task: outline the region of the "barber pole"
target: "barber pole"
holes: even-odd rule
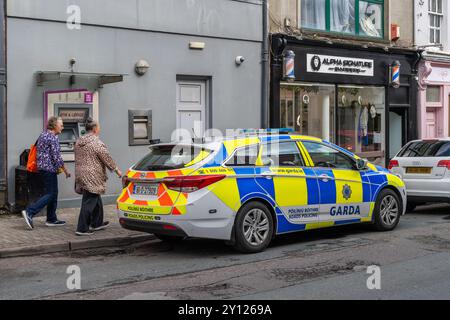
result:
[[[290,50],[285,53],[284,58],[284,79],[290,82],[295,80],[295,53]]]
[[[400,86],[400,69],[401,65],[399,61],[394,61],[391,66],[391,86],[393,86],[395,88],[399,88]]]

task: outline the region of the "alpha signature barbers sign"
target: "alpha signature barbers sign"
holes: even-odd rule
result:
[[[374,60],[347,57],[333,56],[323,55],[307,54],[307,72],[316,73],[336,74],[349,75],[368,76],[372,77],[374,74]]]

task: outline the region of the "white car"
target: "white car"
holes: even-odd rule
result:
[[[412,141],[405,145],[399,152],[390,162],[388,167],[391,172],[400,176],[405,183],[407,194],[407,211],[412,211],[418,205],[428,203],[443,202],[450,203],[450,138],[442,138],[444,139],[424,140],[420,140]]]

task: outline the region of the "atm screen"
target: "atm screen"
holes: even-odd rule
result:
[[[61,117],[64,122],[79,123],[84,123],[89,115],[89,109],[87,108],[82,107],[72,108],[65,107],[63,108],[59,108],[58,112],[58,116]]]
[[[60,134],[59,137],[59,141],[62,143],[71,143],[76,141],[77,137],[76,133],[74,128],[64,128]]]

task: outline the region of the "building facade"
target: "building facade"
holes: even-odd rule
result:
[[[6,118],[6,62],[5,41],[6,37],[5,20],[5,16],[4,12],[5,6],[5,1],[3,0],[0,3],[0,73],[0,209],[3,208],[7,201],[7,172],[6,159],[7,155],[6,134],[7,123]]]
[[[402,1],[404,6],[409,1],[307,0],[272,1],[270,11],[272,48],[271,87],[271,126],[292,128],[296,132],[320,137],[331,141],[361,156],[381,165],[385,165],[405,143],[417,136],[416,103],[418,53],[412,49],[412,25],[413,9],[406,9],[410,19],[405,19],[405,11],[401,16],[396,9]]]
[[[44,127],[45,120],[51,115],[60,115],[65,121],[65,129],[60,139],[69,171],[73,172],[73,141],[84,132],[83,121],[88,115],[98,119],[102,128],[101,138],[108,146],[119,167],[125,170],[147,153],[150,140],[171,141],[174,129],[183,129],[194,137],[201,136],[209,127],[223,130],[231,128],[258,128],[261,124],[261,64],[263,8],[260,0],[163,0],[128,1],[116,0],[75,0],[70,2],[55,0],[9,0],[6,7],[8,88],[7,145],[6,171],[8,178],[8,203],[15,205],[15,176],[21,153],[33,143]],[[79,206],[80,201],[74,192],[74,180],[60,177],[60,206]],[[112,177],[108,183],[106,201],[112,202],[121,188],[121,182]]]
[[[448,19],[450,12],[450,6],[448,1],[438,0],[431,0],[427,1],[415,1],[416,14],[415,17],[415,31],[416,45],[423,50],[419,71],[418,113],[419,133],[419,137],[427,139],[437,138],[450,136],[450,97],[450,37]]]

